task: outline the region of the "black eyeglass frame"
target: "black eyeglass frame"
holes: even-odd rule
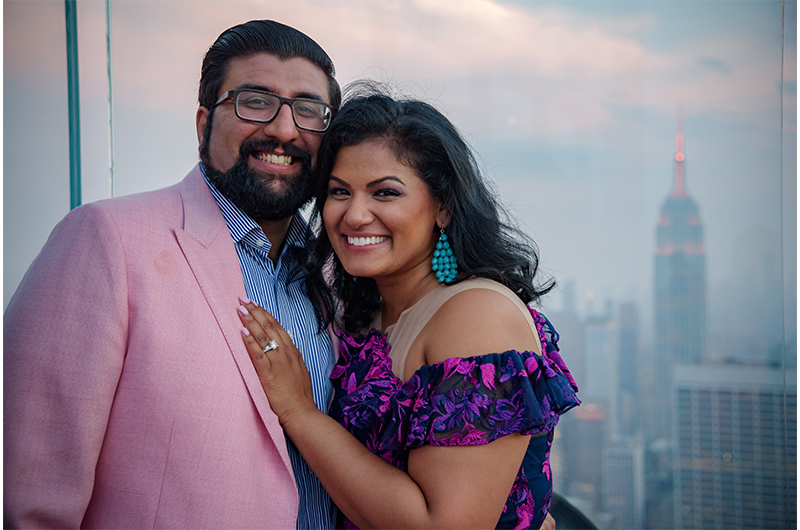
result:
[[[255,89],[233,89],[222,94],[215,104],[211,106],[209,110],[212,110],[230,98],[234,101],[234,110],[237,117],[242,120],[251,122],[268,124],[275,120],[284,104],[288,104],[290,108],[294,124],[299,129],[311,132],[325,132],[330,125],[334,113],[336,109],[323,101],[309,98],[286,98],[267,91]],[[279,103],[274,116],[267,120],[263,120],[247,118],[242,117],[239,111],[239,104],[238,97],[241,92],[249,92],[266,95],[278,99]],[[325,129],[313,129],[303,126],[298,123],[295,115],[295,111],[293,106],[295,102],[306,102],[324,106],[329,109],[330,117],[325,125]]]

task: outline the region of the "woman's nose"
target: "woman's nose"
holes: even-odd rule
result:
[[[350,227],[355,228],[370,224],[375,219],[365,200],[355,197],[351,201],[345,213],[345,221]]]

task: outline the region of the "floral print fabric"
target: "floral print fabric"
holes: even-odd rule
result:
[[[408,451],[426,444],[439,446],[483,445],[512,433],[547,435],[532,437],[497,528],[538,528],[549,509],[552,482],[549,466],[549,452],[553,430],[560,415],[580,403],[575,394],[577,386],[558,352],[558,335],[548,320],[535,310],[529,309],[538,329],[543,353],[509,351],[466,358],[454,357],[439,363],[423,366],[405,383],[393,374],[386,337],[374,329],[362,336],[353,336],[339,330],[341,356],[331,376],[335,392],[330,414],[373,452],[400,469],[407,471]]]

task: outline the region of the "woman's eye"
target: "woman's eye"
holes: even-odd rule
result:
[[[375,197],[383,198],[400,197],[401,193],[395,189],[387,188],[386,188],[375,191]]]
[[[347,196],[348,194],[347,190],[346,190],[342,188],[329,188],[328,192],[328,196],[335,197],[340,197]]]

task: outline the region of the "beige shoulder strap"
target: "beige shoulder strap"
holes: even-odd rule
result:
[[[387,339],[391,346],[390,355],[393,373],[403,381],[405,362],[410,349],[419,334],[437,311],[452,297],[466,290],[479,288],[488,289],[502,293],[513,302],[524,315],[531,328],[533,335],[538,338],[538,333],[534,322],[525,304],[509,289],[503,285],[492,280],[481,278],[472,278],[451,286],[440,286],[417,302],[415,305],[403,312],[395,324],[387,328]]]

